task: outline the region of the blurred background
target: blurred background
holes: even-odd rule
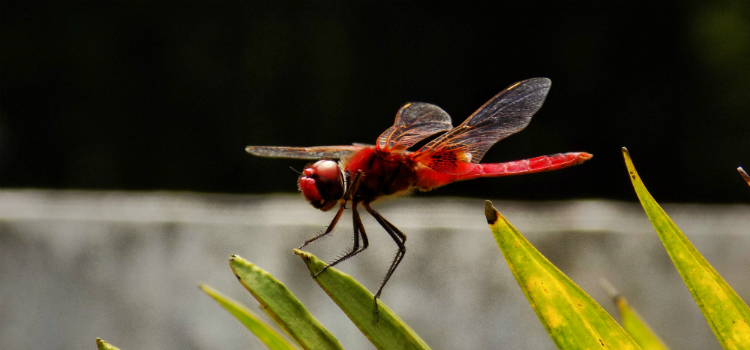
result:
[[[411,237],[403,274],[396,273],[384,297],[435,349],[554,348],[515,285],[483,222],[483,199],[510,200],[497,207],[524,232],[541,241],[542,251],[603,304],[607,298],[598,289],[598,278],[610,277],[642,312],[660,321],[665,338],[681,350],[719,348],[636,203],[619,148],[627,146],[650,192],[682,219],[683,232],[701,235],[699,248],[722,274],[741,276],[747,267],[750,192],[734,168],[750,166],[750,4],[743,2],[531,2],[519,3],[229,3],[0,3],[0,328],[0,349],[22,349],[34,346],[57,349],[92,348],[97,335],[123,348],[245,348],[259,345],[194,286],[201,280],[248,304],[253,304],[226,267],[228,254],[238,254],[281,276],[340,338],[347,348],[368,348],[368,344],[334,307],[319,290],[312,291],[304,268],[289,251],[327,224],[331,215],[311,209],[296,192],[296,173],[306,161],[254,158],[243,151],[246,145],[304,146],[371,143],[392,124],[397,108],[409,101],[432,102],[447,111],[457,125],[504,87],[526,78],[545,76],[554,82],[548,98],[527,129],[495,145],[483,162],[501,162],[561,152],[587,151],[596,157],[582,166],[549,173],[457,183],[435,191],[374,205]],[[372,220],[366,222],[371,237],[386,238],[369,253],[340,267],[375,289],[392,256],[394,248]],[[342,225],[339,243],[325,243],[315,252],[328,261],[350,243],[348,228]],[[746,301],[750,296],[750,279],[745,275],[730,282]],[[452,261],[449,269],[432,259],[435,255]],[[445,335],[443,329],[462,329],[461,336]]]
[[[2,4],[0,68],[0,187],[152,190],[157,189],[234,193],[294,192],[296,176],[287,166],[302,167],[305,161],[253,159],[243,151],[246,145],[302,146],[371,143],[392,124],[397,108],[409,101],[431,102],[448,111],[457,125],[504,87],[529,77],[546,76],[554,82],[546,103],[526,130],[499,143],[485,156],[485,162],[498,162],[568,151],[588,151],[597,157],[584,167],[529,177],[474,181],[450,186],[432,194],[481,197],[487,188],[514,199],[606,198],[632,200],[619,149],[627,146],[658,199],[669,201],[734,202],[746,200],[735,167],[750,163],[750,3],[705,3],[596,4],[592,2],[456,3],[389,4],[195,4],[82,4]]]

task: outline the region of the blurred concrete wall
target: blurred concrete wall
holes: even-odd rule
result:
[[[280,278],[347,349],[374,349],[316,284],[292,249],[325,227],[333,214],[316,211],[298,195],[240,196],[181,193],[62,192],[29,190],[0,190],[0,349],[95,349],[94,338],[100,337],[123,349],[260,349],[264,348],[242,326],[196,287],[202,281],[258,311],[256,302],[237,282],[227,264],[230,254],[239,254]],[[482,199],[432,198],[404,198],[376,203],[375,208],[409,236],[407,256],[384,292],[383,300],[435,349],[555,349],[515,282],[485,223]],[[720,348],[638,204],[595,200],[563,202],[513,202],[493,200],[496,206],[535,246],[614,315],[616,311],[598,284],[601,277],[610,280],[630,301],[674,349],[716,349]],[[746,301],[750,300],[750,205],[669,205],[663,207],[710,262]],[[397,247],[371,218],[364,218],[372,248],[338,267],[375,291]],[[343,218],[334,236],[308,248],[318,256],[328,261],[351,245],[351,220]]]

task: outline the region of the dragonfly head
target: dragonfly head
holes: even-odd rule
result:
[[[339,166],[337,162],[330,160],[320,160],[306,167],[303,172],[298,181],[298,187],[304,196],[312,206],[323,211],[327,211],[333,208],[339,200],[343,197],[345,190],[344,176],[343,171]]]

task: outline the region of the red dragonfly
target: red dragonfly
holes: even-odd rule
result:
[[[533,173],[559,169],[579,164],[591,158],[591,154],[583,152],[557,154],[503,163],[479,164],[485,152],[498,141],[525,128],[542,105],[551,86],[551,81],[546,78],[534,78],[515,83],[499,93],[457,127],[453,128],[450,116],[438,106],[426,103],[406,103],[397,113],[394,124],[378,137],[376,145],[355,144],[338,146],[294,147],[248,146],[245,151],[257,156],[302,159],[323,159],[305,167],[298,181],[299,189],[312,206],[325,212],[339,204],[338,211],[324,232],[306,241],[301,248],[331,233],[341,217],[347,203],[351,201],[354,235],[353,248],[325,268],[333,266],[364,251],[369,243],[357,209],[359,204],[378,222],[397,244],[398,251],[374,298],[376,303],[385,285],[404,257],[406,235],[371,207],[370,203],[382,197],[414,190],[426,191],[458,181],[480,178]],[[442,134],[415,151],[407,151],[410,147],[431,136],[442,132]]]

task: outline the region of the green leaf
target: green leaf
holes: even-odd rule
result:
[[[737,169],[740,174],[745,181],[750,185],[750,175],[749,175],[744,171],[742,167],[738,167]]]
[[[245,307],[237,302],[225,296],[216,290],[202,283],[199,287],[216,301],[244,325],[263,343],[271,350],[294,350],[298,348],[288,342],[285,338],[264,322],[258,318],[255,314]]]
[[[288,334],[305,350],[324,350],[343,349],[337,339],[312,316],[301,303],[286,287],[267,272],[238,256],[232,255],[230,259],[230,266],[241,283],[269,313],[276,322],[283,327]]]
[[[120,349],[97,337],[96,340],[96,342],[98,350],[120,350]]]
[[[744,302],[713,268],[672,221],[649,193],[638,175],[627,150],[623,147],[623,153],[628,171],[636,193],[645,211],[682,278],[721,345],[726,349],[750,349],[750,310]]]
[[[519,285],[542,323],[559,349],[640,349],[633,340],[606,311],[548,260],[493,207],[490,201],[485,202],[485,214],[496,241]]]
[[[613,300],[619,310],[622,324],[623,327],[639,345],[644,350],[666,350],[668,348],[658,336],[633,308],[631,308],[624,297],[619,296]]]
[[[344,312],[377,349],[391,350],[410,349],[429,349],[428,345],[406,324],[382,302],[378,299],[379,319],[375,322],[375,305],[373,301],[373,295],[353,278],[333,268],[328,268],[314,279],[319,285]],[[307,265],[313,276],[327,265],[312,254],[295,249],[296,254],[300,256]]]
[[[639,346],[644,350],[667,350],[668,348],[658,336],[633,308],[629,306],[626,299],[620,295],[613,286],[606,281],[602,281],[602,286],[607,293],[612,299],[619,311],[622,326]]]

